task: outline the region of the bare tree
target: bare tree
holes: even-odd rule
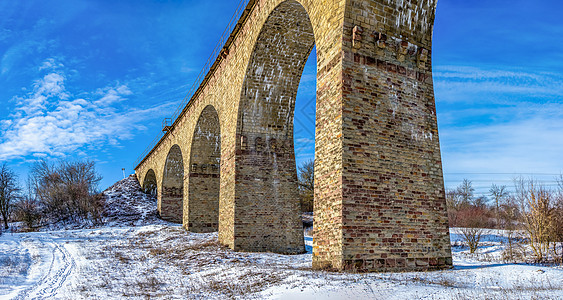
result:
[[[0,166],[0,213],[3,219],[5,229],[9,228],[8,222],[12,211],[14,202],[17,200],[19,191],[20,191],[17,185],[17,178],[14,172],[9,169],[5,163]]]
[[[474,188],[472,187],[472,183],[469,179],[464,179],[463,181],[457,189],[457,191],[459,194],[461,198],[461,205],[466,205],[471,204],[474,196]]]
[[[456,227],[458,224],[458,213],[461,207],[461,196],[458,191],[457,189],[453,190],[450,190],[446,191],[446,201],[448,214],[449,224],[450,227]]]
[[[464,179],[462,183],[456,188],[454,190],[450,190],[446,192],[446,201],[448,212],[449,224],[452,227],[464,226],[461,224],[460,215],[466,210],[477,204],[481,203],[485,205],[486,200],[481,198],[474,199],[474,189],[470,180]]]
[[[463,227],[465,228],[460,228],[463,238],[467,244],[470,250],[470,253],[475,253],[475,252],[478,248],[481,238],[485,231],[486,230],[482,228],[472,227]]]
[[[298,179],[301,208],[303,212],[309,212],[313,211],[314,191],[314,160],[308,160],[303,163],[299,168],[299,177]]]
[[[515,261],[517,254],[521,254],[515,250],[519,249],[516,237],[517,234],[516,229],[520,214],[519,213],[519,209],[516,198],[513,196],[509,196],[504,199],[504,201],[500,204],[499,211],[501,226],[501,228],[505,230],[506,238],[507,236],[508,246],[504,252],[503,251],[503,256],[506,261]]]
[[[494,202],[495,208],[495,217],[497,224],[497,228],[499,224],[501,219],[500,214],[500,206],[501,206],[504,199],[509,196],[509,194],[506,188],[506,186],[502,185],[503,186],[498,186],[494,184],[493,183],[489,191],[490,192]]]
[[[39,206],[38,202],[28,196],[27,196],[22,199],[16,205],[16,216],[20,221],[24,222],[24,223],[29,231],[34,230],[36,224],[40,221],[41,217]]]
[[[489,200],[486,196],[481,196],[479,197],[474,197],[471,202],[472,206],[481,208],[486,209],[488,208],[487,202],[488,204]]]
[[[558,261],[563,264],[563,175],[561,175],[557,178],[558,186],[557,193],[555,198],[554,211],[553,230],[552,230],[554,242],[557,242],[559,243],[561,253],[560,253]],[[557,255],[556,243],[554,243],[554,256],[558,256]]]
[[[96,172],[94,162],[89,161],[79,162],[74,162],[62,161],[57,164],[50,164],[45,161],[37,162],[32,168],[31,173],[33,191],[34,195],[43,208],[46,215],[53,221],[76,221],[91,218],[95,221],[99,221],[103,207],[101,202],[103,198],[95,196],[98,182],[102,179]]]

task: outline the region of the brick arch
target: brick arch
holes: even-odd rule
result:
[[[195,126],[191,146],[188,178],[188,187],[187,200],[184,204],[184,225],[189,231],[196,232],[210,232],[217,231],[219,226],[219,207],[220,185],[221,141],[221,134],[219,118],[216,110],[212,105],[208,105],[202,111]]]
[[[238,247],[248,251],[255,251],[257,247],[267,247],[275,252],[288,253],[304,253],[303,230],[299,215],[297,178],[293,142],[293,119],[296,95],[304,66],[315,43],[313,28],[307,12],[299,2],[291,0],[281,3],[273,9],[261,29],[255,44],[247,67],[238,110],[237,133],[241,140],[239,144],[236,159],[236,174],[240,179],[235,192],[235,207],[245,207],[236,217],[239,224],[237,234],[249,238],[238,242]]]
[[[182,223],[183,207],[184,166],[182,152],[178,145],[173,145],[168,152],[165,162],[164,167],[161,187],[161,191],[158,203],[158,208],[161,218],[176,223]]]
[[[294,177],[293,152],[291,133],[292,96],[301,75],[300,57],[306,58],[305,49],[315,43],[317,55],[317,88],[315,142],[315,216],[313,247],[313,268],[368,270],[426,270],[452,266],[431,68],[432,29],[437,0],[249,0],[245,11],[199,87],[172,126],[136,167],[137,174],[145,174],[148,169],[163,170],[172,145],[180,145],[189,158],[195,125],[202,110],[210,104],[216,108],[221,124],[221,149],[219,241],[235,250],[264,251],[295,253],[303,251],[291,205],[280,200],[292,198],[291,182]],[[314,42],[294,42],[314,31]],[[284,63],[258,68],[261,60]],[[311,23],[299,22],[306,14]],[[270,222],[277,226],[261,226]],[[279,53],[288,55],[283,60]]]
[[[158,194],[158,189],[157,178],[155,173],[153,169],[149,169],[146,173],[143,179],[142,188],[145,193],[155,196]]]

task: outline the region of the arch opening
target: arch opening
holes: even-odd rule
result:
[[[209,104],[202,112],[197,122],[192,140],[190,155],[188,194],[188,198],[184,208],[184,225],[189,231],[196,232],[212,232],[218,230],[219,222],[220,171],[221,151],[221,147],[220,124],[218,114],[214,107]]]
[[[183,207],[184,165],[181,150],[178,145],[174,145],[170,149],[166,159],[163,175],[161,192],[158,204],[158,210],[162,219],[177,223],[182,223]]]
[[[257,40],[247,69],[240,102],[237,126],[237,138],[241,139],[237,145],[236,168],[237,185],[235,193],[235,234],[234,249],[249,251],[270,251],[282,253],[304,253],[303,228],[300,217],[300,208],[293,136],[295,103],[297,92],[305,64],[315,44],[313,28],[307,12],[301,4],[294,0],[290,0],[281,3],[273,10],[262,28]]]
[[[153,196],[155,196],[158,194],[157,183],[156,175],[153,169],[149,169],[144,177],[142,189],[143,189],[144,193],[149,194]]]

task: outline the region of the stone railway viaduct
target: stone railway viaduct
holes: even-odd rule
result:
[[[219,231],[219,242],[237,251],[269,251],[289,254],[304,253],[303,232],[299,214],[293,135],[294,102],[304,65],[315,44],[317,53],[317,75],[313,268],[366,271],[438,269],[450,267],[452,263],[431,69],[432,31],[437,0],[250,0],[236,27],[202,84],[164,136],[135,169],[142,187],[158,194],[158,210],[162,218],[181,223],[191,232]]]

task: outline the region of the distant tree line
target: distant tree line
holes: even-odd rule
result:
[[[32,166],[29,173],[25,190],[20,187],[15,173],[4,164],[0,168],[0,215],[2,216],[4,229],[8,229],[11,221],[21,221],[29,231],[45,225],[57,223],[67,223],[89,221],[100,224],[104,205],[102,196],[98,194],[97,187],[101,178],[95,169],[95,163],[91,161],[60,161],[56,163],[49,163],[45,161],[39,161]]]
[[[446,198],[450,227],[459,227],[462,234],[472,253],[477,249],[481,239],[487,228],[501,229],[506,231],[509,245],[506,255],[507,260],[514,260],[516,253],[513,247],[515,231],[525,231],[525,238],[533,252],[536,260],[541,261],[545,260],[551,251],[553,258],[561,262],[563,258],[563,175],[557,179],[558,185],[557,189],[549,189],[532,179],[518,178],[514,180],[515,186],[515,193],[509,193],[506,186],[491,185],[488,196],[475,197],[471,181],[465,179],[457,188],[446,191]]]

